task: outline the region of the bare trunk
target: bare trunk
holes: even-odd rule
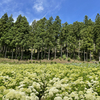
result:
[[[0,54],[2,51],[2,47],[0,50]]]
[[[90,52],[90,62],[91,60],[91,50]]]
[[[88,59],[88,51],[86,54],[86,62]]]
[[[7,51],[7,47],[5,45],[5,59],[6,57]]]
[[[18,55],[20,58],[21,51],[21,47],[19,47],[18,50]]]
[[[67,59],[68,57],[68,46],[67,48]]]
[[[44,48],[44,60],[45,58],[45,53],[46,55],[45,50],[46,48]]]
[[[43,58],[43,48],[42,46],[41,54],[41,58]]]
[[[50,58],[50,49],[49,47],[48,54],[48,61]]]
[[[12,60],[13,58],[13,48],[12,50]]]
[[[79,48],[78,55],[80,59],[80,38],[79,40]]]
[[[31,56],[31,61],[33,57],[33,47],[32,45]]]
[[[21,46],[21,61],[23,58],[23,48]]]
[[[35,47],[34,49],[34,55],[35,53]]]
[[[94,52],[95,50],[95,42],[94,44]]]
[[[38,50],[37,60],[39,60],[39,55],[40,51]]]
[[[85,49],[84,51],[84,62],[85,60]]]
[[[74,50],[74,61],[75,59],[75,48]]]
[[[61,59],[62,57],[62,45],[61,47]]]
[[[54,57],[56,60],[56,45],[55,48],[55,57]]]
[[[16,49],[16,54],[15,58],[17,59],[17,46]]]
[[[100,60],[100,50],[99,52],[99,62]]]

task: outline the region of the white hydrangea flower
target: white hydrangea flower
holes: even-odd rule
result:
[[[84,96],[82,95],[79,96],[81,97],[79,98],[84,99]]]
[[[49,92],[49,96],[52,97],[53,95],[53,93],[51,92]]]
[[[96,100],[100,100],[100,96],[97,96]]]
[[[79,91],[79,95],[83,95],[83,91]]]
[[[48,91],[55,93],[59,92],[58,88],[57,90],[56,87],[53,87]]]
[[[69,100],[67,96],[66,96],[62,99],[65,100]]]
[[[54,100],[62,100],[62,98],[60,97],[55,97]]]

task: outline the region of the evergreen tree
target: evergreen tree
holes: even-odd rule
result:
[[[31,49],[31,61],[33,57],[33,47],[35,51],[35,44],[34,46],[35,42],[35,37],[34,39],[35,35],[36,27],[35,29],[36,25],[36,22],[37,24],[36,20],[34,20],[31,25],[30,28],[29,38],[28,42],[30,43],[28,43]]]
[[[1,41],[1,45],[3,48],[3,50],[5,54],[4,58],[5,57],[6,59],[7,48],[7,44],[6,40],[8,32],[8,26],[7,24],[8,20],[8,16],[6,12],[1,18],[1,24],[2,26],[0,30],[1,36],[0,43]]]
[[[51,16],[47,22],[46,25],[46,31],[45,40],[45,44],[48,49],[48,61],[50,58],[50,48],[51,50],[54,46],[53,42],[54,44],[54,36],[53,32],[54,34],[53,27],[53,17]]]
[[[95,20],[94,33],[94,41],[96,46],[96,50],[99,54],[99,62],[100,60],[100,15],[98,13]]]
[[[55,48],[55,52],[54,57],[56,60],[56,50],[57,44],[57,40],[59,37],[61,30],[61,21],[59,17],[60,16],[56,16],[55,20],[53,24],[54,34],[55,40],[54,44]]]

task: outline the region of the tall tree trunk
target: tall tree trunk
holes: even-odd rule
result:
[[[75,59],[75,48],[74,50],[74,61]]]
[[[38,50],[37,60],[39,60],[39,55],[40,51]]]
[[[91,50],[90,52],[90,62],[91,60]]]
[[[19,47],[18,50],[18,55],[20,58],[21,51],[21,47]]]
[[[55,48],[55,57],[54,57],[56,60],[56,45]]]
[[[17,52],[17,46],[16,48],[16,54],[15,58],[17,59],[17,54],[18,50]]]
[[[67,59],[68,57],[68,46],[67,48]]]
[[[84,51],[84,62],[85,60],[85,49]]]
[[[12,50],[12,60],[13,58],[13,48]]]
[[[99,62],[100,60],[100,49],[99,51]]]
[[[3,49],[4,59],[5,57],[5,45]]]
[[[35,53],[35,47],[34,49],[34,55]]]
[[[49,47],[48,54],[48,61],[50,58],[50,49]]]
[[[95,42],[94,44],[94,52],[95,50]]]
[[[33,57],[33,47],[32,45],[31,56],[31,61]]]
[[[78,55],[80,59],[80,38],[79,40],[79,48]]]
[[[43,59],[43,47],[42,45],[41,55],[41,59]]]
[[[61,59],[62,57],[62,45],[61,47]]]
[[[23,58],[23,48],[21,46],[21,61]]]
[[[47,48],[44,48],[44,60],[45,58],[45,54],[46,56],[45,49]]]
[[[5,59],[6,57],[7,51],[7,47],[5,45]]]
[[[88,52],[87,50],[86,57],[86,61],[88,61]]]

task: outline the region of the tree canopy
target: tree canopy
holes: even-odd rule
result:
[[[10,58],[15,59],[13,58],[20,59],[46,59],[51,60],[49,59],[55,58],[62,57],[62,55],[66,55],[66,57],[69,57],[73,59],[77,59],[78,57],[82,60],[91,60],[95,59],[100,61],[100,16],[98,13],[95,20],[95,22],[94,23],[91,19],[90,20],[86,14],[84,18],[82,23],[77,21],[72,24],[69,24],[66,22],[62,24],[59,16],[56,16],[55,20],[52,16],[49,19],[43,18],[38,21],[34,20],[30,26],[29,24],[26,17],[21,15],[18,16],[16,22],[14,22],[13,17],[13,15],[9,16],[8,15],[6,12],[0,19],[0,57]]]

